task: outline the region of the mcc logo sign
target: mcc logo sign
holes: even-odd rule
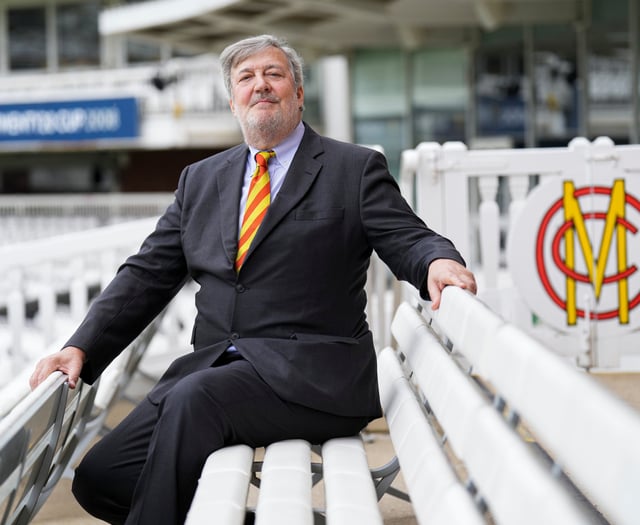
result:
[[[590,184],[568,179],[548,181],[532,191],[512,228],[509,239],[508,262],[516,286],[532,311],[545,322],[563,332],[570,332],[587,319],[599,322],[599,335],[614,335],[636,329],[640,324],[640,188],[629,179],[617,178],[595,181]]]

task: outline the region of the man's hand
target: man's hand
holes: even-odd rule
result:
[[[37,364],[34,371],[29,380],[30,386],[32,390],[45,380],[49,375],[55,371],[60,371],[67,375],[70,388],[75,388],[86,357],[85,352],[78,347],[69,346],[40,360]]]
[[[442,290],[449,285],[457,286],[467,290],[476,295],[477,287],[474,275],[462,265],[456,261],[449,259],[436,259],[430,263],[428,270],[427,287],[432,303],[432,309],[435,310],[439,308]]]

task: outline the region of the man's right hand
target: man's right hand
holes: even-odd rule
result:
[[[45,357],[38,362],[33,373],[29,381],[32,391],[52,373],[56,371],[60,371],[68,376],[69,388],[75,388],[81,371],[86,358],[86,354],[82,349],[72,346],[67,346],[60,351]]]

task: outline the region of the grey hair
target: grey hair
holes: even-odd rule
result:
[[[286,40],[272,35],[265,34],[258,36],[250,37],[239,41],[228,46],[221,52],[220,57],[225,87],[230,98],[232,93],[231,84],[231,71],[238,63],[259,52],[272,47],[279,49],[286,55],[289,63],[289,68],[295,83],[296,89],[303,86],[303,60],[296,50],[289,46]]]

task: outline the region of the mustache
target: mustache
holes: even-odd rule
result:
[[[257,104],[261,102],[268,102],[275,103],[279,102],[279,98],[273,95],[259,95],[251,100],[251,104],[252,106]]]

